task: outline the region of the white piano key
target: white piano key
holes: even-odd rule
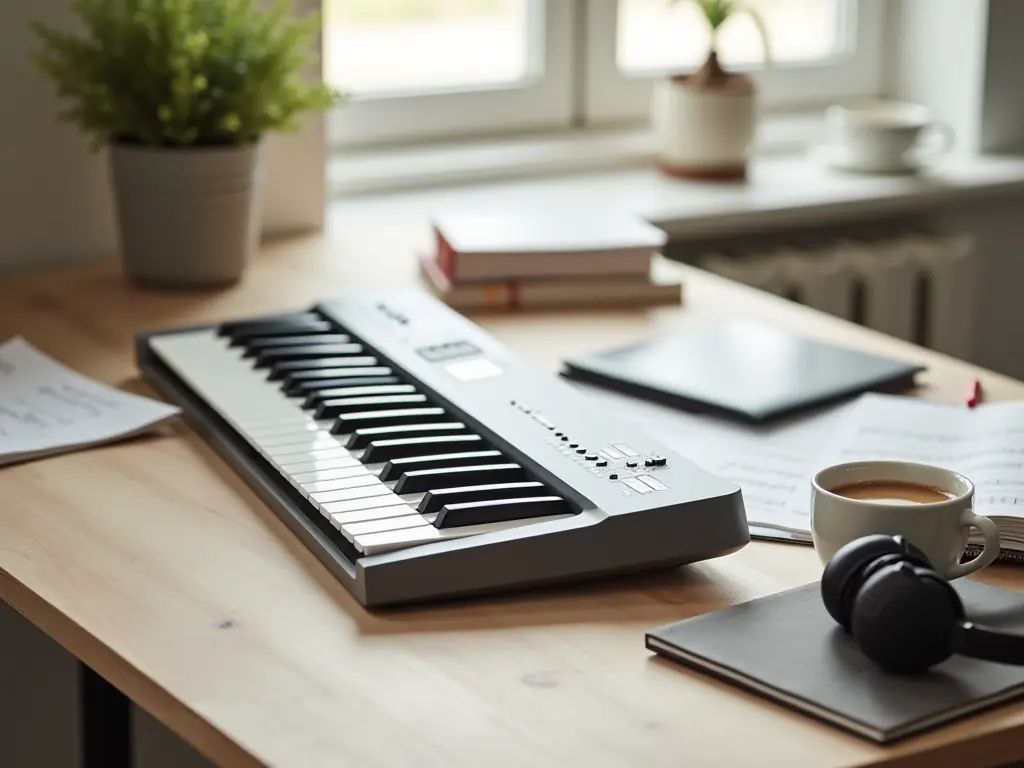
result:
[[[248,430],[248,434],[252,437],[259,438],[271,438],[277,436],[323,431],[320,423],[310,418],[306,423],[300,425],[290,424],[283,426],[274,426],[261,428],[257,428]]]
[[[259,446],[262,453],[272,459],[284,458],[298,454],[310,455],[315,453],[320,454],[327,450],[340,452],[335,455],[340,458],[351,456],[349,451],[336,439],[329,437],[327,438],[318,438],[311,441],[294,442],[283,445],[269,447]]]
[[[437,541],[461,538],[563,519],[573,518],[572,514],[536,518],[439,530],[429,523],[418,527],[358,535],[354,538],[353,543],[356,549],[368,555],[392,551]]]
[[[275,462],[286,469],[290,465],[308,462],[338,459],[352,458],[350,452],[344,448],[331,448],[329,449],[319,449],[306,452],[300,451],[294,453],[280,454],[274,457]]]
[[[324,459],[318,460],[298,460],[286,463],[280,460],[275,461],[275,463],[283,474],[290,476],[293,473],[300,473],[331,470],[359,465],[359,462],[349,457],[347,458]]]
[[[362,501],[371,497],[377,497],[388,496],[392,494],[391,490],[381,484],[362,486],[322,494],[330,497],[326,500],[319,500],[309,496],[309,502],[323,514],[327,514],[324,510],[325,504],[340,503],[355,501]],[[402,501],[400,496],[397,501]]]
[[[330,515],[332,524],[338,528],[345,525],[371,520],[375,520],[417,514],[415,508],[405,504],[398,504],[393,506],[375,507],[358,511],[334,514]]]
[[[308,495],[318,494],[366,485],[374,484],[380,480],[361,466],[361,472],[353,472],[347,477],[310,483],[300,484],[301,490]]]
[[[403,504],[404,500],[397,495],[389,492],[373,498],[365,498],[346,501],[324,503],[319,507],[322,513],[328,515],[333,519],[336,515],[367,510],[380,507],[393,506]]]
[[[360,463],[354,465],[340,468],[291,474],[289,479],[298,487],[309,489],[315,487],[318,483],[345,478],[364,473],[376,474],[370,468]]]
[[[406,530],[426,526],[433,527],[420,514],[410,514],[341,525],[340,531],[350,542],[357,536],[396,530]]]
[[[370,495],[375,495],[369,491],[379,488],[384,492],[390,491],[377,477],[370,474],[366,474],[336,481],[343,484],[342,487],[334,490],[312,493],[308,496],[313,504],[323,504],[331,502],[359,498]]]
[[[294,443],[309,442],[320,440],[330,440],[335,443],[341,443],[327,431],[318,429],[314,430],[308,429],[304,426],[296,429],[269,435],[261,435],[256,437],[256,443],[265,448],[274,448]]]

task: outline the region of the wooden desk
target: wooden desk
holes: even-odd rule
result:
[[[162,435],[0,470],[0,597],[209,757],[222,765],[330,766],[379,764],[732,766],[997,765],[1024,753],[1024,707],[1012,705],[884,749],[657,659],[642,647],[644,629],[818,579],[820,568],[810,547],[755,542],[736,554],[673,572],[456,604],[374,613],[362,609],[204,443],[178,424]],[[328,295],[407,283],[415,276],[411,247],[423,241],[424,231],[346,231],[342,236],[269,246],[240,287],[221,293],[157,293],[131,289],[113,268],[99,267],[5,277],[0,288],[0,339],[17,333],[85,374],[141,391],[130,349],[134,331],[298,308]],[[497,337],[552,372],[563,355],[633,340],[675,324],[699,323],[723,315],[747,316],[855,346],[922,361],[930,368],[920,395],[956,401],[970,376],[980,375],[990,398],[1022,398],[1024,385],[686,269],[686,309],[476,318]],[[981,578],[1012,588],[1024,588],[1024,570],[992,566]]]

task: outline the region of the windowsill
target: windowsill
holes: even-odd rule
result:
[[[584,208],[598,216],[604,212],[637,215],[662,228],[675,240],[735,235],[780,227],[811,226],[868,216],[895,216],[977,201],[986,203],[997,193],[1024,193],[1024,156],[951,157],[919,175],[850,174],[826,168],[806,151],[759,158],[752,164],[747,182],[731,183],[683,181],[666,178],[647,165],[562,173],[541,178],[536,176],[458,183],[456,173],[443,185],[383,194],[367,194],[336,199],[329,208],[329,227],[340,227],[368,220],[379,221],[382,227],[412,218],[423,222],[440,210],[536,209],[557,210]]]
[[[339,150],[330,156],[327,165],[328,190],[333,198],[451,186],[588,172],[645,168],[650,166],[653,156],[651,135],[644,126],[627,128],[566,131],[532,135],[352,150]],[[813,142],[818,130],[820,112],[767,116],[759,126],[755,153],[762,158],[801,151]]]

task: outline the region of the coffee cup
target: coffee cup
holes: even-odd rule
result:
[[[860,461],[831,466],[816,473],[811,480],[811,528],[813,544],[822,564],[827,564],[842,546],[861,537],[874,534],[901,535],[922,550],[935,570],[950,580],[975,572],[991,563],[999,555],[1000,541],[998,530],[989,518],[975,514],[973,510],[975,491],[973,483],[963,475],[940,467],[901,461]],[[961,563],[972,526],[980,531],[985,541],[983,551],[971,560]]]
[[[932,117],[927,107],[910,102],[890,101],[866,101],[848,105],[833,105],[825,111],[825,146],[832,164],[845,169],[875,172],[887,172],[912,170],[923,163],[950,150],[955,142],[952,128]]]

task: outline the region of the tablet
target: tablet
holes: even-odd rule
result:
[[[783,329],[739,320],[686,329],[636,344],[564,361],[562,375],[691,411],[713,413],[752,423],[760,423],[870,391],[895,393],[914,387],[916,374],[925,367],[808,338]]]

